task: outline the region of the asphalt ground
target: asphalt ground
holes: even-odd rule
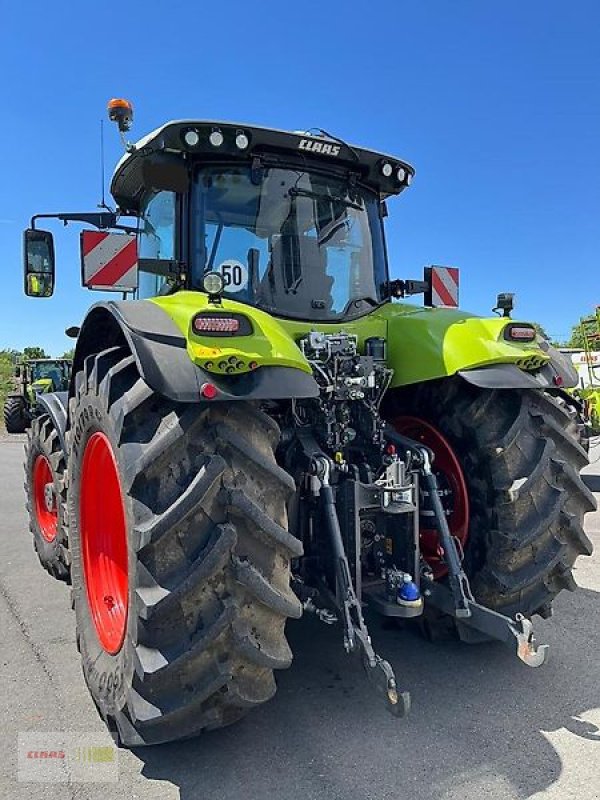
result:
[[[81,674],[68,589],[48,576],[39,566],[28,534],[22,485],[23,437],[0,437],[0,800],[109,800],[124,798],[235,800],[246,798],[354,800],[397,798],[416,800],[511,800],[527,798],[594,800],[600,796],[600,512],[588,515],[585,529],[597,545],[596,555],[578,560],[575,573],[580,590],[559,595],[552,619],[535,621],[538,640],[550,644],[550,661],[537,671],[526,667],[502,644],[468,646],[455,642],[430,644],[411,631],[385,630],[374,621],[371,630],[377,649],[393,663],[402,684],[412,692],[413,711],[406,721],[392,718],[372,693],[357,662],[343,653],[340,631],[308,617],[288,626],[295,659],[291,668],[278,677],[279,691],[273,700],[236,725],[184,743],[118,753],[118,763],[111,766],[114,783],[19,781],[18,759],[24,757],[22,734],[37,732],[51,747],[57,732],[67,732],[84,743],[86,734],[95,734],[97,742],[111,742],[89,696]],[[595,442],[588,477],[590,488],[600,493],[600,441]]]

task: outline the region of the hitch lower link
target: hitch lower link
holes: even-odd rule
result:
[[[329,481],[331,466],[330,458],[320,453],[313,456],[311,460],[311,475],[314,480],[313,491],[320,499],[324,518],[330,538],[335,563],[336,591],[335,603],[341,614],[344,633],[344,646],[347,653],[360,652],[368,680],[385,702],[387,708],[395,716],[404,718],[410,711],[410,694],[406,691],[399,691],[394,671],[389,662],[375,653],[364,619],[360,601],[356,595],[342,538],[333,491]]]
[[[429,603],[457,620],[458,630],[464,625],[492,638],[515,646],[517,657],[529,667],[540,667],[547,659],[549,645],[537,645],[533,633],[532,622],[519,613],[512,619],[476,602],[472,594],[468,579],[462,567],[462,559],[455,539],[451,534],[440,498],[437,478],[431,468],[432,452],[427,448],[386,428],[386,437],[412,452],[423,485],[428,492],[448,572],[448,587],[427,577],[422,577],[422,590]]]

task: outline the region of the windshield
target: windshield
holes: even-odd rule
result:
[[[192,265],[194,286],[200,288],[203,275],[214,270],[224,276],[226,296],[254,305],[280,316],[323,321],[362,315],[384,300],[383,291],[387,272],[378,197],[367,189],[349,186],[345,180],[297,170],[277,168],[212,167],[199,170],[194,183],[192,205]]]
[[[30,379],[32,383],[44,379],[51,379],[57,390],[64,382],[65,374],[63,366],[54,362],[39,362],[31,365],[31,375]]]

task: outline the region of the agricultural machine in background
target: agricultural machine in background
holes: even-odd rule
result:
[[[67,391],[70,379],[71,361],[67,359],[57,359],[44,358],[27,360],[15,367],[16,388],[6,398],[3,410],[5,427],[8,433],[22,433],[28,428],[37,412],[38,406],[37,398],[41,394]]]
[[[576,391],[584,406],[586,418],[593,434],[600,434],[600,306],[598,306],[594,315],[581,319],[579,325],[584,347],[581,355],[580,362],[577,366],[580,377],[580,384]]]
[[[595,502],[578,475],[587,458],[577,439],[577,427],[560,402],[561,393],[578,380],[570,364],[539,339],[532,324],[507,318],[481,318],[457,309],[457,270],[428,267],[421,281],[391,277],[382,229],[388,200],[408,188],[415,170],[398,158],[353,146],[326,132],[303,134],[230,123],[190,120],[166,124],[127,149],[111,180],[117,211],[40,215],[95,226],[81,235],[82,278],[85,286],[120,291],[136,299],[99,302],[90,309],[79,330],[69,392],[40,396],[45,412],[34,421],[28,443],[26,468],[32,532],[41,561],[53,574],[71,581],[79,647],[85,679],[103,718],[126,745],[152,744],[187,737],[234,722],[275,694],[274,672],[292,663],[285,622],[310,612],[332,628],[347,652],[360,655],[367,675],[393,715],[406,715],[411,701],[400,672],[375,651],[364,616],[421,621],[425,631],[451,627],[464,641],[504,640],[526,665],[540,666],[547,650],[533,641],[532,615],[550,616],[553,598],[564,588],[573,589],[572,566],[578,555],[592,553],[582,521]],[[52,234],[37,228],[38,215],[25,233],[25,290],[31,296],[51,295],[55,278]],[[108,107],[124,138],[132,122],[131,104],[115,99]],[[403,300],[424,292],[427,309]]]

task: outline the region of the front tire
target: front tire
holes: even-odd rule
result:
[[[86,360],[85,369],[76,376],[76,395],[70,402],[69,509],[74,601],[78,641],[85,679],[102,716],[126,745],[154,744],[188,737],[235,722],[250,709],[270,699],[276,690],[273,670],[290,666],[292,656],[284,634],[286,618],[301,616],[301,605],[290,589],[290,559],[301,554],[301,543],[287,532],[286,502],[294,487],[291,477],[276,465],[274,454],[280,431],[268,416],[250,403],[180,405],[155,394],[139,376],[132,356],[122,348],[113,348]]]
[[[592,546],[583,529],[584,514],[596,508],[594,498],[581,479],[580,472],[588,457],[578,441],[577,422],[556,400],[546,393],[527,390],[482,390],[457,378],[431,382],[397,393],[386,411],[389,419],[399,425],[406,415],[417,417],[438,430],[450,445],[460,464],[468,493],[469,524],[464,546],[464,565],[477,601],[506,615],[550,615],[552,601],[562,589],[576,589],[571,569],[578,555],[591,555]]]

